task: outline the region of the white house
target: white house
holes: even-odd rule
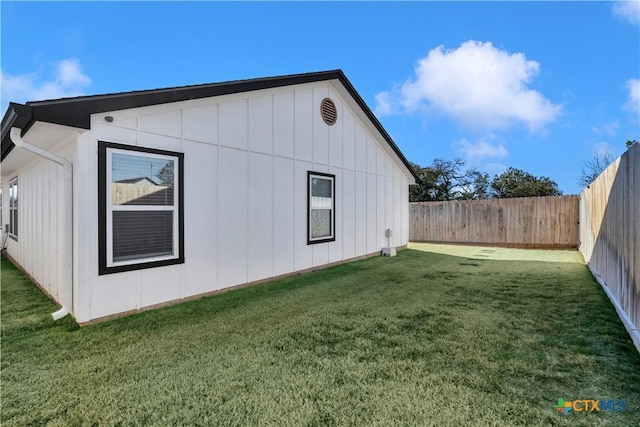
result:
[[[387,245],[386,229],[392,230],[391,247],[404,247],[409,241],[408,186],[417,179],[405,157],[340,70],[201,85],[11,104],[2,121],[1,165],[2,219],[8,233],[6,253],[63,307],[54,317],[70,312],[78,322],[84,323],[332,264],[378,253]]]

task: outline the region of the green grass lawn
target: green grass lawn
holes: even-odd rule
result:
[[[275,426],[380,425],[488,426],[493,425],[638,425],[640,410],[640,357],[608,300],[575,251],[533,251],[414,244],[394,258],[377,257],[90,326],[78,327],[70,317],[54,323],[48,315],[57,307],[6,260],[2,259],[1,425],[74,425],[271,425]],[[558,399],[625,399],[626,411],[559,414],[555,409]]]

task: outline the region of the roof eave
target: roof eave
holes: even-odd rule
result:
[[[382,125],[359,94],[355,89],[350,82],[342,72],[340,72],[341,75],[339,79],[344,86],[356,102],[365,113],[368,118],[379,132],[412,175],[417,183],[422,182],[411,166],[409,162],[391,137],[386,131]]]
[[[30,102],[25,105],[11,103],[2,121],[2,132],[1,159],[4,160],[14,146],[9,137],[10,127],[20,127],[24,133],[37,121],[51,123],[83,129],[90,129],[90,119],[93,114],[211,97],[322,81],[339,80],[415,179],[419,183],[419,178],[403,154],[341,70],[337,69],[327,71],[243,80],[209,84],[99,95]]]
[[[1,127],[0,159],[4,160],[5,158],[14,147],[14,145],[10,138],[10,131],[13,126],[22,129],[23,135],[33,124],[33,111],[30,106],[11,102],[2,120]]]

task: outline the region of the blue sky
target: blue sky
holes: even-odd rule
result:
[[[617,155],[624,153],[626,139],[640,139],[640,2],[257,2],[208,2],[186,3],[162,2],[1,2],[1,105],[4,113],[9,101],[22,102],[67,96],[139,90],[334,69],[341,68],[410,161],[426,166],[438,157],[448,159],[458,157],[492,175],[512,166],[554,179],[565,194],[578,194],[581,166],[597,152],[608,150]]]

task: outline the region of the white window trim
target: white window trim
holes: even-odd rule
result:
[[[18,187],[18,178],[17,176],[10,180],[9,185],[9,211],[8,209],[9,219],[8,221],[9,225],[9,236],[16,240],[18,239],[18,231],[20,231],[16,229],[15,219],[19,213],[19,203],[17,207],[14,202],[18,201],[19,194],[14,195],[13,187]]]
[[[175,156],[164,155],[140,151],[136,151],[133,146],[131,150],[114,148],[108,147],[106,153],[106,159],[107,163],[106,172],[106,207],[107,211],[106,218],[106,223],[107,267],[114,267],[147,263],[159,261],[178,259],[180,255],[179,242],[179,179],[180,173],[179,169],[180,165],[179,158]],[[147,205],[136,206],[122,205],[113,205],[112,200],[112,159],[114,153],[118,153],[133,156],[171,160],[174,162],[174,179],[173,206]],[[153,257],[148,257],[119,261],[113,261],[113,211],[173,211],[173,254],[169,255]]]
[[[335,241],[336,232],[335,227],[335,206],[336,194],[335,175],[309,171],[307,178],[308,193],[307,220],[307,244],[311,244]],[[331,234],[327,236],[312,238],[311,233],[311,213],[313,209],[327,209],[328,207],[331,211],[331,223],[330,221]],[[330,207],[322,206],[314,207],[312,204],[312,179],[315,178],[331,181],[332,194]]]

